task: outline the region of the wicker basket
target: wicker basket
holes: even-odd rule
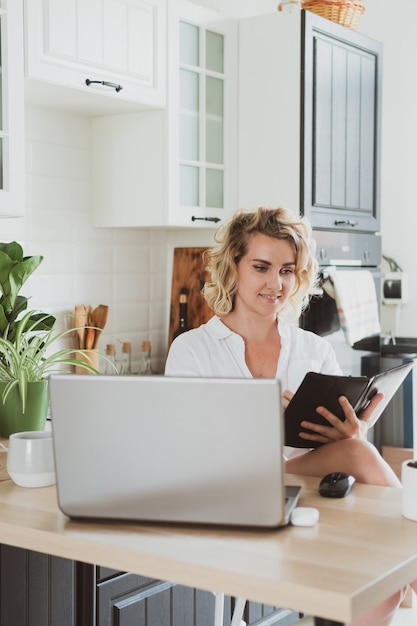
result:
[[[361,16],[365,9],[364,3],[359,0],[303,0],[302,8],[308,10],[348,28],[356,30],[358,27]]]

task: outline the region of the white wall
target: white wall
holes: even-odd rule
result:
[[[417,248],[416,244],[417,228],[416,192],[417,170],[417,119],[416,115],[417,89],[416,75],[417,61],[417,43],[414,26],[417,22],[417,4],[408,0],[365,0],[366,9],[361,21],[359,31],[384,43],[383,102],[382,117],[382,223],[383,253],[387,256],[394,258],[404,271],[409,272],[409,302],[401,306],[399,321],[399,334],[405,336],[417,336],[417,283],[414,272],[417,261]]]
[[[92,227],[91,206],[91,146],[90,119],[30,106],[26,108],[26,218],[0,219],[0,241],[19,240],[26,255],[43,255],[45,259],[22,289],[22,295],[31,296],[29,307],[57,314],[63,319],[65,314],[71,314],[75,304],[108,304],[110,313],[107,328],[101,339],[99,348],[104,351],[106,343],[132,342],[133,360],[137,361],[142,340],[150,338],[155,369],[162,370],[166,349],[167,309],[166,280],[167,233],[162,230],[119,229],[101,229]],[[68,319],[69,328],[74,324]]]
[[[276,11],[280,0],[219,0],[222,12],[228,16],[238,18],[249,17],[253,15],[258,15]]]

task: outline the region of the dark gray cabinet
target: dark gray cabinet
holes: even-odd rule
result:
[[[302,155],[302,195],[301,202],[303,211],[316,228],[368,231],[378,231],[380,226],[380,185],[382,44],[305,11],[302,15],[302,116],[301,125]]]
[[[90,569],[91,581],[96,588],[95,622],[87,622],[102,626],[161,626],[214,626],[215,597],[213,593],[152,579],[98,567],[84,566]],[[298,619],[298,613],[258,603],[248,602],[245,611],[244,618],[247,624],[288,626]],[[234,599],[226,596],[224,605],[225,625],[230,624],[234,603]]]
[[[0,626],[212,626],[214,621],[215,597],[213,593],[106,568],[89,565],[8,546],[0,545]],[[288,626],[298,620],[298,613],[257,603],[247,602],[244,618],[247,623],[259,626]],[[230,624],[234,599],[225,597],[225,626]]]
[[[4,545],[0,545],[0,626],[78,626],[76,607],[77,564],[72,561]]]
[[[239,205],[256,208],[262,204],[284,206],[307,216],[315,229],[374,232],[379,230],[380,214],[381,95],[382,71],[382,44],[325,19],[311,12],[302,10],[297,12],[278,12],[242,19],[239,23],[239,177],[238,181]]]
[[[299,613],[290,610],[253,602],[247,602],[247,604],[244,615],[244,620],[248,625],[257,626],[289,626],[299,619]]]
[[[116,573],[109,578],[98,580],[95,588],[96,606],[96,619],[93,623],[98,626],[113,626],[121,624],[128,626],[132,625],[143,626],[147,624],[169,624],[171,612],[171,596],[173,585],[168,582],[153,580],[127,573]],[[94,594],[94,587],[89,590]]]

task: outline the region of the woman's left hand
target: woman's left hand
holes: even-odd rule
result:
[[[316,411],[329,422],[329,426],[325,426],[306,421],[301,421],[301,426],[314,433],[307,433],[302,431],[298,434],[302,439],[323,443],[329,443],[337,440],[349,438],[355,438],[366,439],[370,420],[372,413],[383,397],[383,393],[379,393],[374,396],[365,409],[361,413],[359,418],[353,408],[345,396],[340,396],[339,402],[345,416],[345,421],[342,421],[335,415],[323,406],[317,407]]]
[[[287,389],[286,391],[285,389],[282,395],[282,406],[284,410],[286,409],[290,401],[294,395],[295,394],[291,391]]]

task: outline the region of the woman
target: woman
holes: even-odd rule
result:
[[[285,320],[289,318],[296,321],[303,308],[307,305],[317,277],[317,263],[312,252],[311,228],[304,218],[300,219],[284,209],[261,209],[255,212],[239,211],[227,226],[219,229],[215,240],[220,244],[208,252],[208,268],[211,273],[211,282],[204,287],[203,295],[215,314],[207,324],[179,336],[172,345],[166,363],[165,375],[192,376],[258,377],[278,377],[282,383],[284,408],[308,371],[336,374],[341,374],[333,349],[326,340]],[[359,418],[345,397],[339,399],[346,419],[343,423],[323,406],[316,410],[328,420],[329,426],[324,427],[308,422],[302,424],[314,434],[299,433],[304,439],[329,444],[313,449],[286,449],[286,472],[322,477],[331,471],[344,471],[354,476],[360,482],[399,487],[400,483],[392,470],[366,438],[368,421],[381,396],[377,394]]]
[[[176,338],[170,347],[164,374],[174,376],[229,377],[277,377],[282,382],[284,409],[307,371],[341,374],[332,346],[322,338],[299,328],[295,322],[308,302],[317,278],[317,264],[312,251],[311,228],[307,221],[281,208],[273,209],[261,208],[254,212],[239,211],[228,224],[217,231],[215,239],[218,245],[208,251],[208,269],[211,274],[211,282],[205,285],[202,293],[215,315],[207,323]],[[304,439],[326,444],[313,449],[285,449],[287,472],[321,477],[333,471],[342,471],[354,476],[358,482],[395,487],[401,487],[397,477],[372,444],[367,441],[368,421],[382,396],[378,393],[358,417],[345,396],[338,399],[346,418],[344,423],[324,407],[318,407],[316,411],[327,419],[328,427],[306,422],[301,423],[313,433],[299,433]],[[400,591],[354,623],[354,626],[388,626],[401,599]]]

